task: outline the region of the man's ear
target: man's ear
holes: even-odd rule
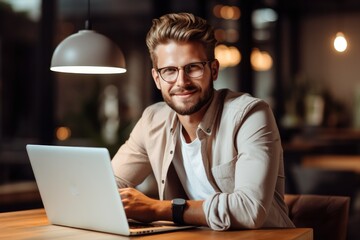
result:
[[[158,73],[155,68],[152,68],[152,76],[157,88],[160,90],[161,90],[160,81],[160,77]]]
[[[215,60],[211,62],[211,72],[213,81],[216,81],[218,77],[219,71],[219,62],[216,58]]]

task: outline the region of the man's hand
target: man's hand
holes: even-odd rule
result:
[[[119,189],[119,191],[122,201],[127,217],[138,221],[145,222],[150,222],[160,220],[172,220],[171,213],[171,201],[161,201],[154,199],[148,197],[134,188],[122,188],[124,189]]]

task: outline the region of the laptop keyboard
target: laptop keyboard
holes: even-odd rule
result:
[[[139,229],[144,228],[155,227],[159,227],[159,225],[156,225],[156,226],[152,224],[137,222],[129,222],[129,225],[130,229]]]

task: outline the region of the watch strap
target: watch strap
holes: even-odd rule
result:
[[[179,225],[184,225],[183,214],[186,206],[186,202],[184,199],[178,198],[172,200],[172,212],[173,222]]]

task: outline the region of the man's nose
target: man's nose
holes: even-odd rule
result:
[[[188,76],[186,74],[183,68],[181,68],[180,70],[179,68],[178,79],[177,77],[176,85],[184,85],[188,84],[188,83],[190,80]]]

